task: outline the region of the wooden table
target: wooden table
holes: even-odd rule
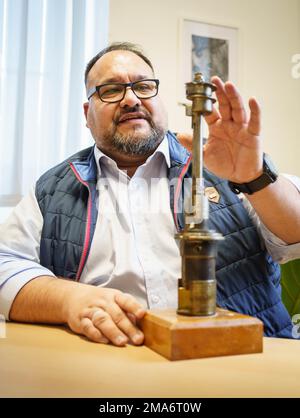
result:
[[[170,397],[174,398],[191,397],[300,397],[300,341],[268,338],[264,338],[264,354],[255,354],[171,362],[144,346],[138,347],[129,345],[123,348],[93,343],[60,327],[26,324],[8,323],[6,338],[0,338],[0,397]]]

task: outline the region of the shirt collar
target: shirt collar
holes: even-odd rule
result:
[[[166,134],[164,138],[152,155],[151,154],[147,160],[146,160],[145,164],[149,163],[152,159],[157,157],[159,154],[163,155],[167,165],[169,169],[170,167],[170,155],[168,141]],[[114,161],[113,159],[105,154],[95,145],[94,148],[94,155],[97,167],[97,171],[99,176],[101,173],[101,166],[100,162],[102,159],[108,161]]]

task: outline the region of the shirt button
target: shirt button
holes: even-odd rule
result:
[[[154,303],[158,303],[159,301],[159,297],[155,295],[153,296],[152,297],[152,302]]]

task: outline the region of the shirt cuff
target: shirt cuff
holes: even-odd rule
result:
[[[26,270],[19,274],[17,280],[13,278],[10,279],[0,286],[0,314],[4,315],[5,318],[8,322],[9,318],[9,315],[11,307],[15,298],[20,291],[27,283],[36,278],[42,276],[51,276],[56,277],[51,271],[44,268],[31,268]]]
[[[269,230],[267,228],[261,221],[260,223],[260,227],[262,235],[264,239],[265,244],[268,251],[272,256],[273,260],[278,263],[283,264],[289,261],[300,258],[300,243],[291,244],[287,244],[286,242],[282,240],[274,234]]]
[[[269,230],[266,227],[262,222],[260,222],[261,232],[263,236],[266,246],[273,259],[278,263],[283,264],[289,261],[300,258],[300,243],[288,244],[275,235]],[[289,180],[297,189],[300,193],[300,178],[296,176],[284,173],[283,176]]]

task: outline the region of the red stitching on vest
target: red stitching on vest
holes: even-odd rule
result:
[[[88,204],[87,213],[87,223],[85,232],[85,236],[83,249],[78,269],[76,276],[76,281],[79,281],[86,260],[89,247],[90,236],[91,230],[91,198],[90,189],[88,183],[83,181],[76,170],[73,164],[71,163],[70,162],[70,166],[76,177],[80,183],[87,187],[87,188],[89,192]]]

